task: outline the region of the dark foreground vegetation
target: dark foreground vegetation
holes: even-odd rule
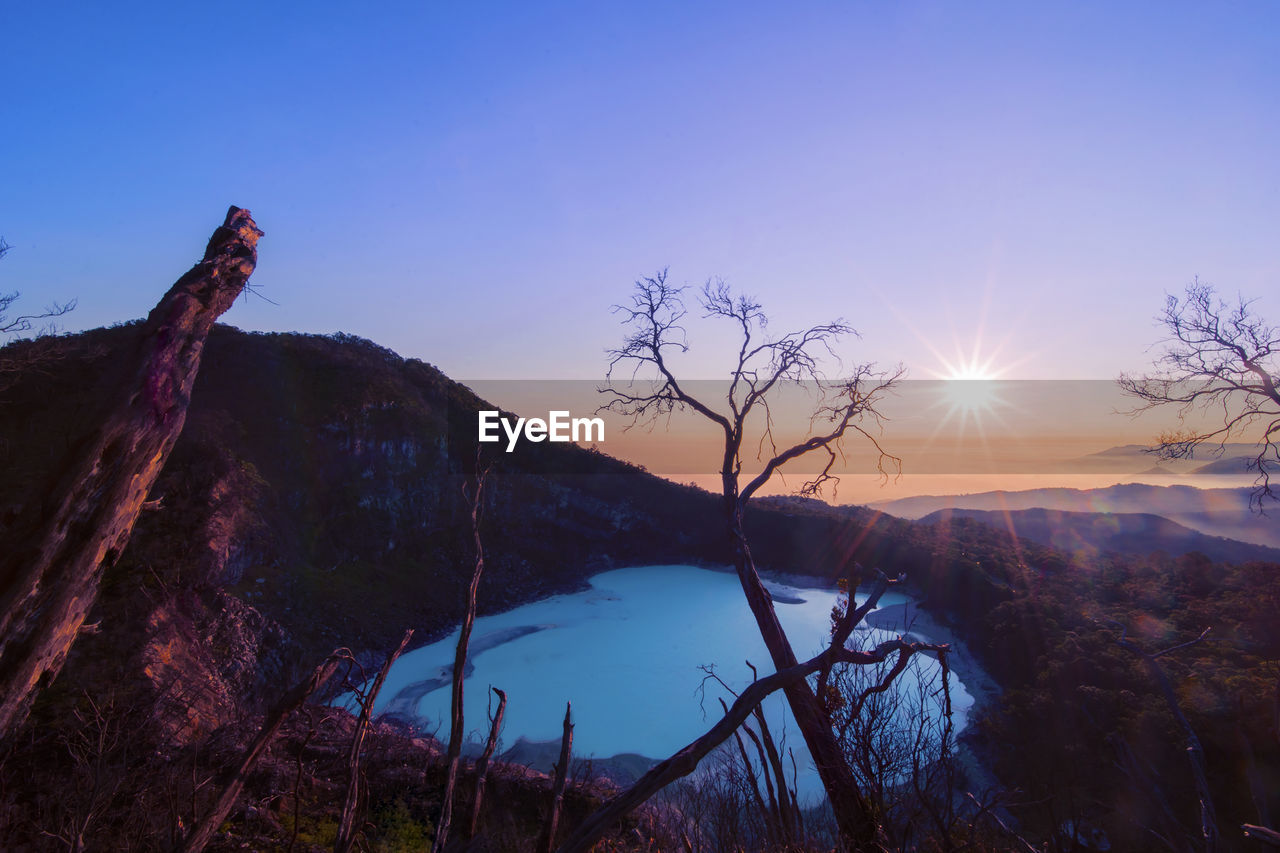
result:
[[[419,643],[438,637],[461,617],[472,552],[466,497],[477,399],[431,367],[355,338],[248,334],[216,326],[207,344],[187,423],[60,676],[40,694],[25,725],[5,741],[0,768],[0,835],[5,849],[171,849],[216,798],[220,775],[235,764],[271,704],[337,646],[371,672],[411,626]],[[1201,799],[1185,749],[1188,738],[1142,656],[1119,640],[1152,654],[1211,633],[1202,641],[1157,659],[1202,749],[1221,850],[1258,849],[1238,827],[1272,823],[1280,810],[1280,751],[1276,717],[1280,662],[1280,565],[1262,562],[1218,563],[1196,554],[1103,555],[1082,561],[968,520],[923,524],[796,499],[762,501],[747,510],[746,525],[759,566],[835,579],[852,576],[855,563],[905,574],[927,609],[951,625],[1004,689],[964,738],[1000,781],[995,790],[979,790],[960,772],[952,793],[963,805],[970,790],[987,810],[968,805],[945,832],[917,812],[915,832],[886,832],[883,846],[911,849],[1023,849],[1021,838],[1053,850],[1086,849],[1104,834],[1114,850],[1200,849]],[[578,586],[593,572],[613,566],[681,561],[720,565],[729,561],[714,496],[659,480],[595,452],[527,444],[491,476],[485,499],[487,569],[479,590],[481,613]],[[0,410],[0,535],[3,539],[111,403],[108,376],[139,330],[130,325],[67,337],[5,390]],[[285,723],[207,849],[333,849],[345,791],[354,719],[345,711],[310,703]],[[427,849],[439,814],[445,766],[438,743],[385,722],[370,730],[363,753],[359,844],[374,850]],[[696,804],[683,787],[616,828],[602,849],[775,848],[745,787]],[[547,777],[500,763],[492,774],[480,833],[493,850],[534,849],[551,800]],[[585,781],[585,769],[568,785],[561,825],[568,832],[610,791],[606,780]],[[688,816],[719,813],[720,834],[691,831]],[[814,849],[822,849],[822,818],[806,822]],[[13,359],[45,341],[7,346],[0,354]],[[464,772],[460,811],[466,814],[471,780]]]

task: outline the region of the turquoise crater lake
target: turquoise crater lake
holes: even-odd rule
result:
[[[773,670],[735,574],[680,565],[639,567],[609,571],[592,577],[587,591],[551,597],[475,621],[465,686],[465,712],[469,738],[480,742],[486,734],[490,684],[509,695],[502,744],[509,747],[519,738],[535,741],[559,739],[566,701],[573,704],[575,756],[603,758],[630,752],[660,760],[700,735],[720,714],[721,687],[708,684],[704,702],[700,689],[705,675],[699,666],[715,664],[717,673],[736,690],[750,683],[749,659],[765,675]],[[450,675],[457,639],[456,630],[445,639],[403,655],[392,668],[377,704],[377,713],[391,712],[444,739],[449,735]],[[799,658],[804,659],[825,647],[836,590],[769,584],[778,615]],[[801,770],[797,792],[803,800],[820,798],[821,787],[780,693],[765,704],[776,735],[784,728]],[[953,701],[958,726],[974,700],[953,679]],[[864,627],[858,631],[873,643],[893,635]],[[907,597],[891,592],[882,599],[881,607],[904,603]]]

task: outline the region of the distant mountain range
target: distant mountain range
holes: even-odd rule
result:
[[[1224,446],[1210,445],[1199,450],[1193,459],[1162,460],[1145,445],[1137,444],[1121,445],[1070,460],[1069,467],[1081,473],[1103,473],[1108,472],[1153,475],[1247,475],[1249,462],[1257,455],[1253,445],[1244,443],[1229,443]]]
[[[1250,488],[1202,489],[1184,485],[1158,486],[1139,484],[1125,484],[1099,489],[1048,488],[1019,491],[997,491],[951,496],[918,496],[871,504],[872,508],[906,519],[920,519],[943,510],[980,510],[1000,513],[1036,509],[1085,514],[1140,514],[1157,516],[1210,537],[1223,537],[1245,543],[1280,549],[1280,506],[1274,506],[1265,517],[1249,508]]]
[[[1177,556],[1196,551],[1216,561],[1240,563],[1252,560],[1280,561],[1280,549],[1245,543],[1233,539],[1209,535],[1151,513],[1113,513],[1079,512],[1040,508],[1013,510],[988,510],[949,508],[936,511],[922,518],[924,522],[944,522],[956,518],[969,518],[1008,532],[1018,539],[1029,539],[1083,559],[1109,551],[1138,554],[1162,551]]]

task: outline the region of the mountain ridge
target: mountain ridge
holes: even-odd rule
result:
[[[1280,562],[1280,549],[1244,543],[1225,537],[1211,536],[1152,513],[1094,513],[1038,508],[1014,510],[988,510],[948,508],[935,511],[919,520],[924,523],[948,523],[954,518],[968,518],[1008,532],[1016,538],[1027,538],[1071,555],[1079,561],[1091,560],[1107,552],[1139,554],[1162,550],[1176,557],[1197,551],[1215,561],[1239,563],[1254,560]]]
[[[1209,536],[1219,536],[1254,545],[1280,549],[1280,528],[1271,517],[1259,515],[1250,508],[1249,500],[1252,489],[1246,488],[1225,488],[1203,489],[1188,485],[1159,486],[1137,483],[1127,483],[1098,489],[1046,488],[1013,491],[1001,490],[955,495],[924,495],[871,503],[868,507],[905,519],[918,519],[945,508],[996,511],[1033,509],[1037,508],[1074,512],[1152,513]]]

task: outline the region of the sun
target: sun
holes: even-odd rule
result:
[[[954,376],[942,382],[942,402],[954,413],[976,415],[992,412],[1004,403],[1000,396],[1000,387],[997,380],[983,376]]]
[[[999,362],[1001,346],[985,353],[980,332],[974,339],[967,353],[957,341],[954,358],[948,358],[934,350],[942,369],[930,371],[937,381],[938,395],[935,406],[939,412],[932,440],[945,433],[952,435],[955,440],[963,440],[970,430],[988,453],[987,434],[990,427],[1003,425],[1002,411],[1011,405],[1004,395],[1006,383],[1001,380],[1007,370]]]
[[[957,344],[955,357],[951,360],[934,351],[943,369],[931,371],[935,377],[940,379],[970,381],[993,381],[1001,378],[1005,371],[996,365],[999,355],[999,348],[987,355],[982,354],[982,341],[980,337],[974,339],[971,352],[966,355]]]
[[[958,367],[948,367],[949,373],[945,378],[951,380],[974,381],[991,381],[1000,378],[1001,371],[992,369],[989,365],[978,366],[970,365],[963,365]]]

